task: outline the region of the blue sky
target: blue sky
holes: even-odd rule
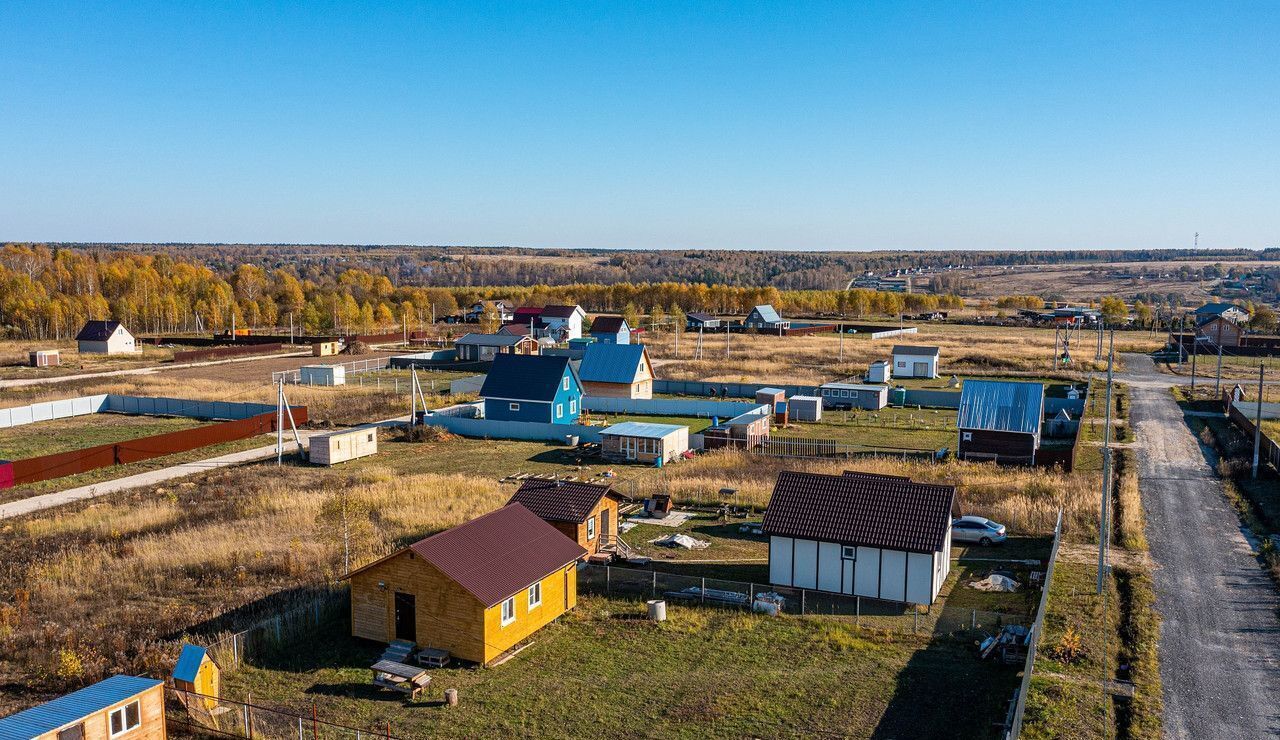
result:
[[[34,3],[0,2],[0,239],[465,244],[629,248],[906,249],[1183,247],[1200,231],[1202,247],[1280,246],[1280,3],[686,3]]]

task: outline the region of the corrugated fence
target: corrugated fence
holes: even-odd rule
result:
[[[526,422],[467,418],[432,414],[422,417],[425,425],[443,428],[452,433],[469,437],[539,441],[565,442],[568,437],[577,436],[580,442],[600,442],[600,428],[580,425]]]
[[[664,416],[678,416],[728,419],[758,408],[758,404],[734,401],[716,401],[696,399],[637,399],[609,397],[585,396],[582,401],[584,409],[592,412]]]
[[[176,416],[206,419],[237,420],[276,410],[272,404],[209,401],[156,397],[141,397],[116,394],[100,394],[45,402],[18,407],[0,409],[0,429],[103,412]]]

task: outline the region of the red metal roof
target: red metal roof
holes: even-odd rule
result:
[[[543,520],[576,523],[584,522],[603,496],[610,495],[621,498],[607,485],[569,481],[531,480],[524,481],[508,503],[519,503]]]
[[[519,503],[513,503],[466,523],[424,539],[410,546],[412,551],[437,568],[473,595],[487,607],[495,605],[585,555],[585,550]]]
[[[832,475],[785,471],[779,474],[762,525],[766,534],[925,553],[941,550],[949,529],[955,488],[949,485],[918,483],[901,477],[863,473]]]

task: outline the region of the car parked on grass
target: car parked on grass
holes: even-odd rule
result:
[[[963,516],[952,521],[952,541],[976,543],[984,546],[988,546],[1002,543],[1007,539],[1006,526],[986,518],[978,516]]]

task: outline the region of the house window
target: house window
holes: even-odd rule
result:
[[[901,368],[905,368],[906,366],[906,362],[904,361],[901,361],[897,362],[897,367]]]
[[[374,439],[374,435],[371,433],[367,435],[367,442],[373,443]]]
[[[538,607],[541,603],[541,583],[536,583],[529,587],[527,594],[528,600],[528,608],[531,609]]]
[[[126,705],[111,711],[109,716],[110,736],[114,738],[140,726],[140,706],[138,701],[134,701]]]
[[[852,560],[856,560],[856,546],[843,545],[841,555],[842,559]]]
[[[972,441],[972,432],[962,432],[962,441]]]
[[[587,538],[589,542],[594,539],[596,535],[596,520],[594,516],[592,516],[586,520],[587,532]]]
[[[84,724],[80,723],[71,727],[60,730],[57,735],[58,740],[84,740]]]
[[[515,621],[516,616],[515,607],[515,600],[513,596],[502,602],[501,621],[501,626],[506,626]]]
[[[520,411],[520,404],[512,401],[509,405],[509,411]]]
[[[558,403],[555,406],[555,417],[559,418],[563,416],[563,405]]]
[[[569,409],[570,415],[576,414],[577,412],[576,404],[576,400],[572,399],[569,402]]]
[[[567,376],[562,379],[562,389],[566,391],[570,390],[570,381]]]

